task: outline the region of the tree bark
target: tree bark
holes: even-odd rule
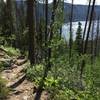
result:
[[[99,32],[99,18],[98,16],[97,25],[97,32],[95,42],[95,52],[94,50],[95,57],[96,57],[98,53],[97,48],[98,48],[98,44]]]
[[[83,33],[82,46],[82,52],[84,52],[84,42],[86,31],[89,18],[90,12],[90,10],[91,0],[89,0],[89,5],[88,6],[86,19],[85,25]]]
[[[92,7],[90,15],[90,19],[88,28],[87,33],[86,39],[85,43],[84,50],[83,54],[86,54],[87,50],[88,43],[89,35],[90,31],[93,18],[93,16],[95,5],[95,1],[97,0],[93,0]],[[80,79],[82,79],[83,72],[85,65],[85,60],[82,60],[82,63],[80,71]]]
[[[45,52],[45,61],[47,65],[47,43],[48,31],[48,0],[46,0],[45,9],[45,49],[46,47]]]
[[[93,40],[94,36],[94,19],[93,21],[92,28],[91,41],[91,65],[93,65],[94,52],[94,38]]]
[[[72,54],[72,44],[73,40],[72,35],[73,37],[72,32],[72,27],[73,15],[73,4],[74,0],[72,0],[71,12],[70,19],[70,33],[69,46],[69,60],[71,58]]]
[[[29,50],[28,57],[29,55],[30,64],[33,65],[35,64],[35,32],[34,19],[34,5],[35,1],[33,0],[27,0],[27,26],[29,31],[28,32],[28,38],[29,46]]]

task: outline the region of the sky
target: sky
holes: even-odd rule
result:
[[[74,0],[74,4],[77,4],[88,5],[88,0]],[[96,5],[100,5],[100,0],[96,0]],[[70,3],[71,3],[72,0],[64,0],[65,2]],[[52,3],[53,0],[48,0],[50,4],[51,3]],[[41,2],[43,2],[43,0],[38,0]],[[19,1],[21,0],[16,0]],[[5,1],[7,0],[3,0]]]
[[[77,4],[88,5],[88,1],[90,0],[74,0],[74,4]],[[96,5],[100,5],[100,0],[96,0]],[[63,0],[67,3],[71,3],[72,0]],[[53,0],[48,0],[50,4]],[[43,2],[43,0],[38,0],[41,2]]]
[[[81,4],[88,5],[88,1],[90,0],[74,0],[74,4]],[[99,5],[100,5],[100,0],[96,0],[96,4]],[[71,3],[72,0],[65,0],[65,2]]]

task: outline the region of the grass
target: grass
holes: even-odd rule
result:
[[[5,50],[6,52],[7,50],[7,54],[10,56],[19,56],[20,55],[20,51],[19,50],[12,47],[7,47],[1,46],[1,48]]]
[[[5,100],[9,93],[9,89],[7,88],[5,84],[7,82],[5,80],[0,77],[0,100]]]

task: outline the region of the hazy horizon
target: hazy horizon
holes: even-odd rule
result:
[[[84,5],[88,5],[88,0],[74,0],[74,4]],[[71,3],[73,1],[71,0],[64,0],[64,2],[67,3]],[[96,5],[100,5],[100,0],[96,0]],[[42,2],[46,0],[37,0],[41,3],[44,3]],[[52,3],[53,0],[48,0],[48,3]],[[17,0],[15,1],[19,1],[21,0]],[[5,0],[4,0],[5,2],[7,1]],[[27,1],[25,0],[24,0],[22,1]],[[62,0],[62,1],[63,1],[63,0]]]

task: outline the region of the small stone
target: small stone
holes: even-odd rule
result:
[[[28,100],[28,96],[24,96],[23,99],[24,100]]]
[[[18,66],[14,64],[10,67],[15,68],[19,67]]]
[[[11,73],[13,71],[11,70],[5,70],[5,73]]]

